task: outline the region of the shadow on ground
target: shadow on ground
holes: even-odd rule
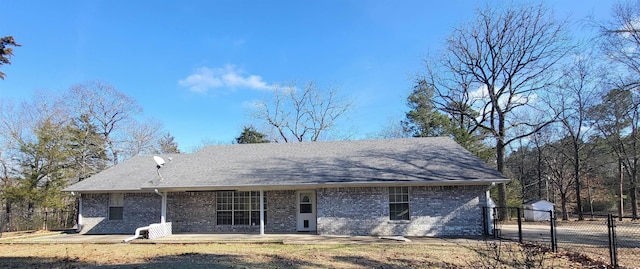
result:
[[[220,255],[212,254],[184,253],[182,254],[156,257],[149,259],[145,262],[139,263],[107,264],[96,264],[88,263],[75,259],[61,258],[63,259],[30,257],[8,257],[0,258],[0,268],[267,268],[282,268],[317,267],[321,265],[298,260],[284,259],[276,255],[266,256],[264,261],[256,262],[247,262],[241,255]]]
[[[71,258],[56,258],[20,257],[8,257],[0,258],[0,268],[135,268],[139,269],[144,268],[303,268],[325,268],[342,267],[329,265],[330,262],[324,261],[313,262],[296,259],[288,258],[275,254],[266,254],[259,257],[259,261],[249,261],[245,255],[224,255],[193,253],[189,252],[176,255],[161,256],[148,259],[146,262],[138,263],[110,264],[94,264],[83,262],[77,259]],[[337,262],[343,266],[349,264],[357,267],[372,268],[399,268],[433,266],[440,268],[455,268],[456,266],[447,263],[429,264],[419,264],[415,261],[401,260],[391,259],[388,263],[374,260],[363,256],[339,256],[334,258],[333,261]]]

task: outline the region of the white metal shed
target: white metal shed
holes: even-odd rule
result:
[[[554,211],[554,204],[545,200],[531,200],[523,204],[525,221],[550,221],[550,216],[549,211]]]

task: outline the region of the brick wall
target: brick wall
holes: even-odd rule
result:
[[[174,233],[186,232],[187,233],[193,233],[197,232],[204,233],[218,232],[215,228],[216,220],[216,197],[215,192],[181,192],[179,193],[169,193],[167,199],[167,221],[172,221],[172,228]]]
[[[296,232],[296,191],[288,190],[283,191],[269,191],[267,196],[268,210],[268,222],[265,228],[267,232]]]
[[[152,223],[160,222],[161,202],[161,197],[154,193],[124,193],[123,220],[108,220],[109,202],[109,194],[82,194],[83,210],[83,227],[81,233],[96,234],[133,234],[136,228],[146,226]]]
[[[160,222],[161,197],[155,193],[133,194],[124,194],[123,220],[108,220],[108,214],[109,194],[86,194],[82,195],[83,207],[83,228],[82,233],[97,234],[126,234],[133,233],[136,228]],[[178,193],[169,193],[167,199],[167,221],[173,223],[173,231],[177,233],[258,233],[260,229],[258,225],[216,225],[216,192],[182,192]],[[295,191],[269,191],[265,193],[267,197],[266,201],[267,205],[265,232],[296,232],[296,210]]]
[[[445,236],[478,235],[482,234],[482,208],[486,203],[486,186],[461,186],[457,187],[410,187],[410,221],[389,221],[388,188],[384,187],[352,188],[326,188],[317,190],[317,232],[321,234],[344,235],[397,235],[420,236]],[[136,228],[160,222],[161,197],[154,193],[124,194],[123,221],[107,220],[109,194],[83,194],[83,233],[103,234],[108,233],[133,233]],[[235,232],[250,233],[259,233],[259,225],[216,225],[216,192],[181,192],[168,194],[167,205],[167,221],[173,223],[173,232],[178,233],[231,233]],[[296,191],[287,190],[283,191],[266,191],[267,200],[267,219],[265,232],[296,232]]]
[[[167,208],[167,220],[173,222],[173,231],[177,233],[258,233],[260,229],[259,225],[216,225],[216,192],[182,192],[180,193],[170,193],[168,197]],[[295,232],[296,228],[296,210],[295,191],[265,191],[267,208],[266,213],[266,219],[265,232]]]
[[[482,218],[482,208],[486,202],[486,186],[459,186],[457,187],[410,187],[409,199],[410,221],[389,221],[388,188],[343,188],[321,189],[317,191],[318,199],[318,234],[346,235],[395,235],[418,236],[446,236],[479,235],[483,233]]]

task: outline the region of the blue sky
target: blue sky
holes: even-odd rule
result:
[[[302,83],[312,80],[324,87],[334,87],[356,101],[349,118],[338,127],[355,139],[366,138],[381,129],[391,120],[400,120],[406,110],[406,97],[412,88],[412,76],[422,70],[424,57],[430,52],[439,51],[452,28],[472,19],[476,7],[485,2],[456,0],[446,1],[247,1],[243,0],[225,1],[30,1],[0,0],[3,11],[0,36],[12,35],[23,46],[15,49],[12,64],[1,67],[7,78],[0,80],[0,98],[18,100],[31,98],[35,90],[61,92],[78,83],[94,80],[107,82],[133,98],[143,107],[144,115],[162,121],[165,130],[174,135],[183,151],[207,142],[230,143],[241,131],[243,126],[258,123],[249,116],[250,104],[267,96],[269,85],[297,81]],[[578,1],[547,1],[558,16],[576,21],[590,15],[603,20],[609,16],[612,2],[600,0]],[[585,31],[582,27],[573,24],[575,32]]]

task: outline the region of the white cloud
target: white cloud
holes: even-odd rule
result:
[[[469,93],[469,97],[472,102],[477,102],[483,105],[490,101],[489,98],[489,94],[486,85],[482,85],[476,90]],[[538,102],[538,94],[532,93],[528,95],[522,95],[518,94],[511,97],[511,104],[532,104]],[[500,97],[499,102],[500,106],[505,107],[509,96],[510,95],[506,94]]]
[[[253,75],[245,75],[233,65],[227,65],[220,68],[214,68],[202,67],[198,68],[190,75],[185,78],[178,81],[178,84],[183,87],[188,87],[192,92],[204,93],[212,89],[221,88],[245,88],[261,90],[271,90],[273,87],[264,81],[261,76]]]
[[[469,98],[474,101],[477,100],[481,100],[489,97],[486,85],[483,85],[479,87],[474,91],[469,92]]]
[[[254,100],[250,101],[246,101],[242,103],[242,107],[248,109],[256,109],[262,107],[263,105],[262,101]]]

